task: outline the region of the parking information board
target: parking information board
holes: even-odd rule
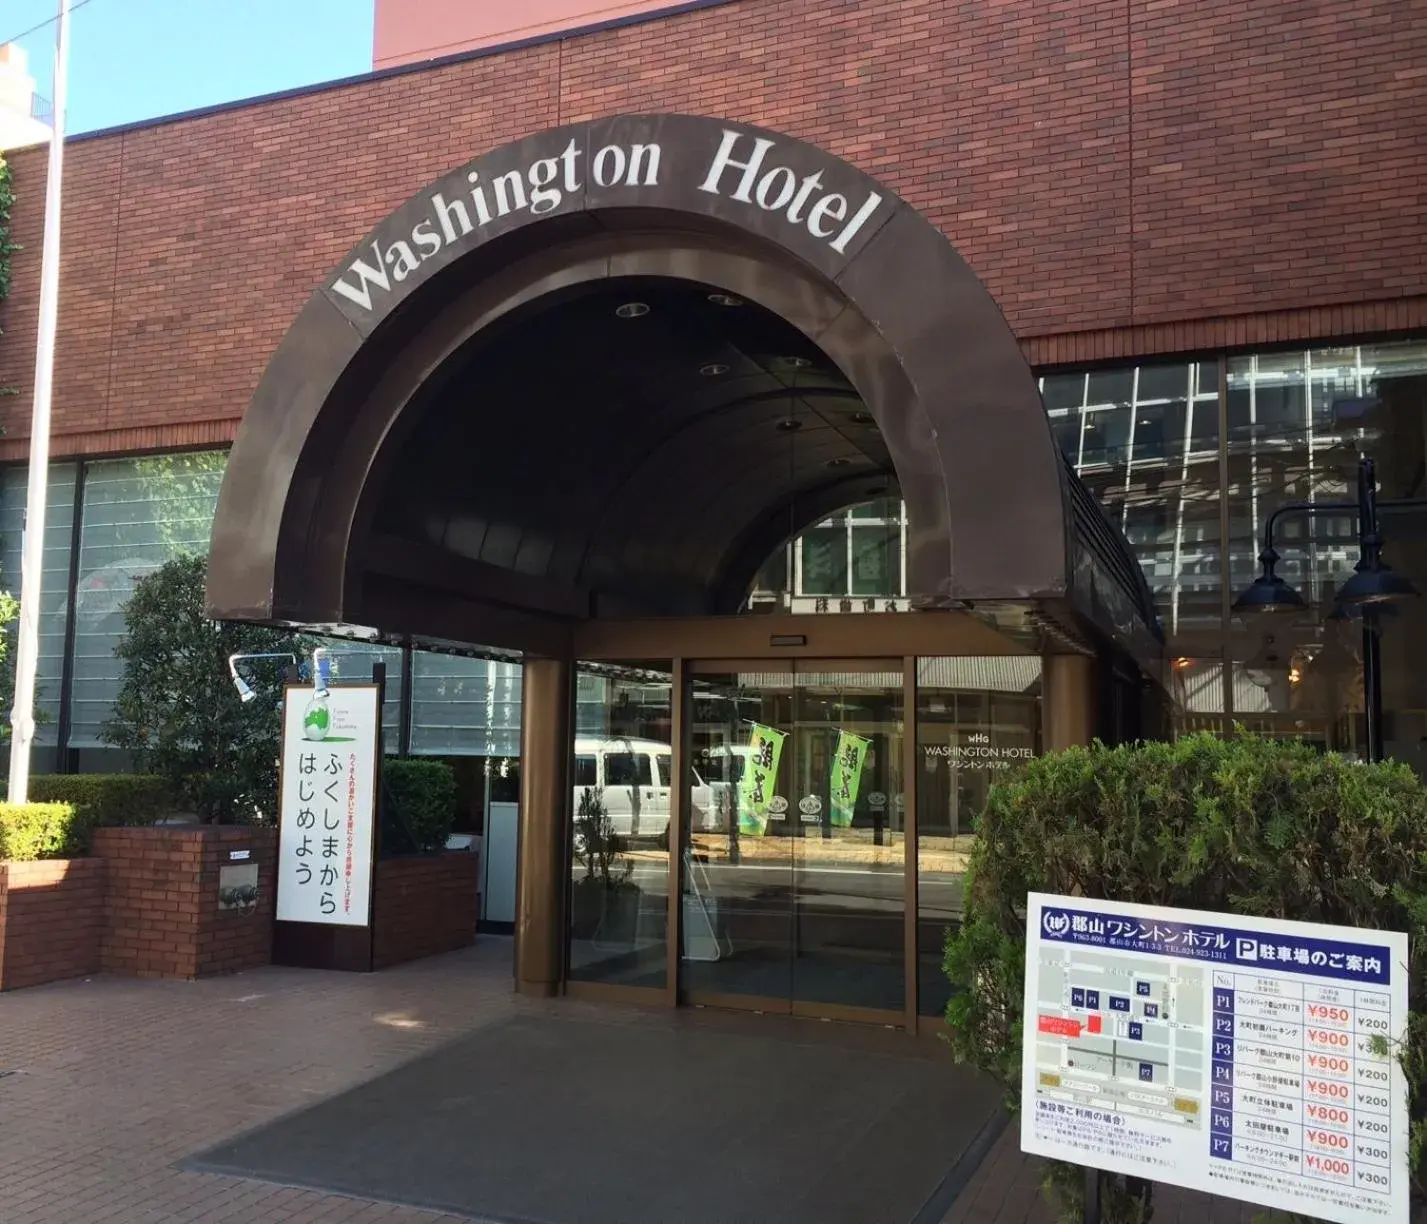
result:
[[[1409,1224],[1407,1085],[1395,1056],[1408,1026],[1406,934],[1031,894],[1027,903],[1022,1149],[1030,1153],[1347,1224]]]

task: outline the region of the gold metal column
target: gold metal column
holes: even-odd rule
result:
[[[1043,660],[1043,745],[1046,752],[1092,743],[1095,733],[1095,715],[1094,658],[1083,655],[1048,655]]]
[[[546,996],[556,994],[563,976],[565,944],[566,847],[571,823],[569,771],[571,754],[572,668],[568,661],[530,658],[523,667],[521,759],[515,963],[516,990],[522,994]]]

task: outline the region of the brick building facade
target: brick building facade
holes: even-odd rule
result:
[[[970,3],[954,0],[835,4],[822,0],[740,0],[669,17],[75,139],[66,167],[65,250],[55,405],[55,456],[208,446],[230,441],[267,358],[307,295],[367,229],[422,186],[482,151],[534,131],[609,113],[650,110],[716,115],[776,129],[825,148],[885,182],[940,227],[989,288],[1037,366],[1348,338],[1427,328],[1427,244],[1423,241],[1427,130],[1427,29],[1410,0],[1345,7],[1328,3]],[[5,311],[0,381],[22,392],[2,402],[0,459],[24,455],[43,209],[44,149],[15,153],[15,287]]]

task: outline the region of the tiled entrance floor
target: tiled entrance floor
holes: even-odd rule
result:
[[[221,1142],[341,1093],[479,1028],[520,1016],[609,1011],[568,1000],[546,1003],[515,999],[510,990],[510,941],[487,937],[474,949],[367,976],[271,968],[193,983],[86,979],[0,995],[0,1220],[7,1224],[134,1224],[184,1221],[223,1224],[456,1224],[458,1217],[218,1174],[180,1171],[176,1164]],[[1050,1217],[1036,1197],[1037,1169],[1017,1152],[1014,1129],[1008,1129],[952,1208],[947,1224],[1049,1224]],[[1166,1192],[1157,1201],[1156,1221],[1212,1219],[1217,1224],[1246,1218],[1232,1206]]]

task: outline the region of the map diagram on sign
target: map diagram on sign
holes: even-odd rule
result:
[[[1063,1102],[1149,1117],[1195,1129],[1202,1128],[1208,1069],[1208,1036],[1202,1024],[1206,1009],[1206,970],[1190,965],[1159,966],[1146,963],[1145,958],[1071,947],[1043,950],[1039,971],[1036,1024],[1036,1081],[1038,1095]]]

